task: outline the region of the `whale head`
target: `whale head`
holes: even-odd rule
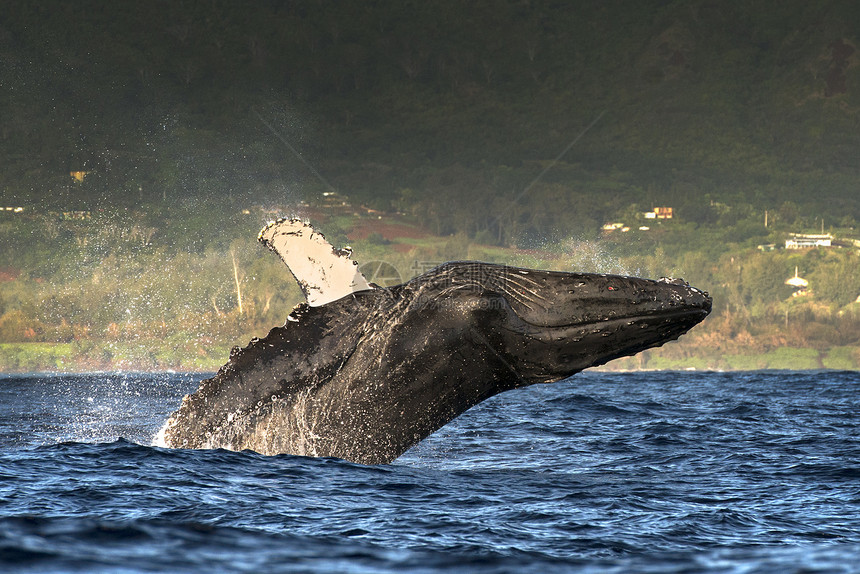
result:
[[[471,262],[452,262],[439,267],[428,283],[438,285],[435,293],[423,296],[431,302],[460,300],[461,306],[451,305],[455,313],[471,313],[473,335],[484,340],[498,358],[506,363],[517,376],[515,386],[559,380],[582,370],[674,340],[704,319],[711,311],[712,301],[708,293],[692,287],[681,279],[664,278],[657,280],[615,275],[534,270]]]

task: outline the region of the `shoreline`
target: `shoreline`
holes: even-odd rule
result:
[[[228,361],[229,346],[202,347],[193,353],[183,350],[144,345],[140,343],[102,345],[88,341],[84,346],[79,343],[0,343],[0,374],[31,374],[36,373],[57,374],[98,373],[166,373],[213,374]],[[854,347],[834,347],[824,350],[794,347],[782,347],[767,352],[746,354],[719,354],[718,350],[710,349],[708,354],[691,354],[681,357],[666,348],[648,350],[632,357],[625,357],[586,370],[595,372],[612,373],[673,371],[678,372],[737,372],[767,370],[782,371],[860,371],[860,358]]]

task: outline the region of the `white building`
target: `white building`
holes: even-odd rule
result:
[[[785,241],[785,249],[798,249],[818,247],[831,247],[832,245],[833,236],[829,234],[793,234],[790,238]]]

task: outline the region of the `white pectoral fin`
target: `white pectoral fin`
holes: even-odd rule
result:
[[[259,241],[279,255],[298,282],[310,306],[321,306],[358,291],[368,290],[372,288],[358,269],[357,263],[350,259],[350,249],[336,249],[318,232],[309,224],[297,219],[281,219],[266,226],[259,234]]]

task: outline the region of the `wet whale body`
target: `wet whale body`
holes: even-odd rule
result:
[[[298,280],[309,302],[298,305],[283,324],[241,349],[235,348],[224,366],[183,401],[159,434],[168,447],[250,449],[260,453],[336,457],[364,464],[387,463],[471,407],[502,391],[564,379],[582,370],[674,340],[704,319],[712,309],[709,295],[677,279],[651,280],[624,276],[532,270],[470,261],[446,263],[399,286],[384,288],[366,282],[347,251],[333,248],[310,226],[298,220],[282,220],[265,227],[259,239],[282,257]]]

